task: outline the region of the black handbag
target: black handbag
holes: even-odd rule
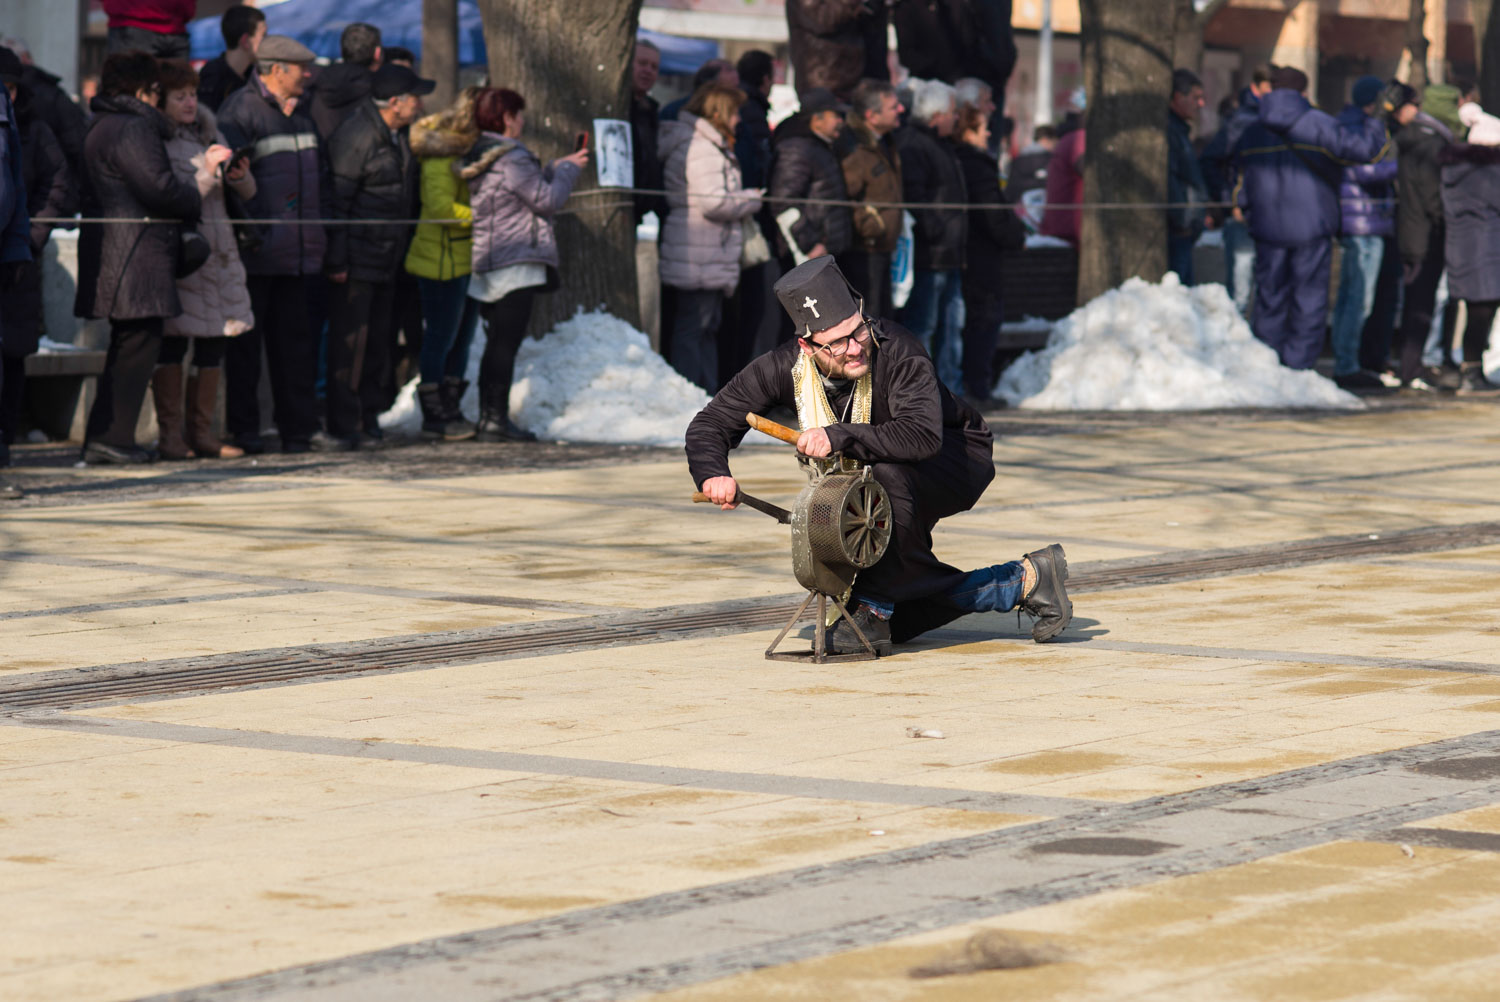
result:
[[[179,238],[179,250],[175,275],[179,279],[187,277],[201,268],[209,258],[211,250],[208,240],[191,224],[184,223],[180,225]]]

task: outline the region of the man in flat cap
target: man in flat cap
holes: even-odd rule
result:
[[[730,470],[727,455],[746,435],[745,415],[782,407],[796,410],[800,430],[797,451],[812,458],[840,454],[870,465],[889,496],[894,517],[892,539],[883,559],[857,577],[852,588],[853,617],[880,652],[970,612],[1022,609],[1035,617],[1032,634],[1037,643],[1053,639],[1067,627],[1073,610],[1066,592],[1067,562],[1061,546],[1053,544],[1013,561],[966,572],[940,561],[932,552],[931,531],[940,519],[972,508],[993,477],[992,436],[981,415],[938,381],[931,359],[912,334],[895,322],[868,319],[833,257],[819,257],[793,268],[773,286],[794,327],[797,336],[751,362],[693,419],[685,439],[690,471],[700,490],[726,510],[735,507],[738,485]],[[828,638],[834,654],[863,650],[853,630],[842,620]]]
[[[274,418],[284,452],[303,452],[332,444],[320,428],[316,408],[317,332],[311,328],[308,302],[320,289],[326,239],[324,227],[302,223],[324,217],[329,207],[322,200],[330,182],[318,132],[311,119],[294,110],[306,82],[315,54],[293,38],[269,34],[260,42],[256,63],[243,86],[233,91],[218,110],[218,124],[233,150],[248,149],[257,192],[245,207],[249,218],[283,220],[283,224],[239,231],[256,327],[230,340],[225,361],[227,430],[234,443],[251,455],[265,451],[258,397],[263,345],[274,399]]]
[[[436,82],[422,78],[405,66],[392,63],[381,66],[373,75],[371,95],[337,126],[327,141],[333,184],[333,214],[336,218],[363,221],[364,225],[331,227],[324,270],[331,283],[328,346],[327,431],[350,446],[377,444],[381,437],[377,418],[386,405],[382,392],[395,322],[395,279],[405,257],[413,229],[410,224],[368,225],[369,221],[410,219],[416,200],[417,173],[404,129],[421,116],[422,97],[433,92]]]

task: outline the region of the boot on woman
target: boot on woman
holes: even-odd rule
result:
[[[182,460],[195,458],[195,454],[189,446],[184,434],[184,407],[183,368],[181,364],[161,365],[154,370],[152,381],[153,396],[159,433],[158,452],[161,458],[171,460]]]
[[[217,367],[195,370],[189,380],[187,389],[188,407],[187,425],[189,442],[198,455],[206,458],[229,459],[242,457],[246,453],[243,449],[220,441],[213,433],[213,421],[216,410],[221,369]]]

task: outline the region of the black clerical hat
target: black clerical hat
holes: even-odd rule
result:
[[[805,337],[834,327],[859,311],[853,292],[831,255],[811,259],[795,267],[780,278],[772,287],[780,303],[792,320],[798,336]]]

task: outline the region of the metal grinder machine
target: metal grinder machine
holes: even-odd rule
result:
[[[870,660],[878,656],[872,644],[854,621],[845,603],[857,573],[874,565],[884,555],[891,539],[892,525],[889,498],[870,467],[836,453],[828,458],[798,457],[809,479],[790,511],[740,491],[735,500],[791,526],[792,568],[797,581],[809,592],[765,654],[768,659],[819,663]],[[818,603],[811,650],[780,652],[776,649],[802,618],[815,598]],[[866,649],[854,653],[830,654],[827,649],[827,628],[842,619],[848,622]],[[790,444],[797,443],[798,431],[749,413],[745,418],[750,427]],[[692,495],[695,502],[710,501],[702,492]],[[837,613],[830,622],[828,606],[831,601]]]

